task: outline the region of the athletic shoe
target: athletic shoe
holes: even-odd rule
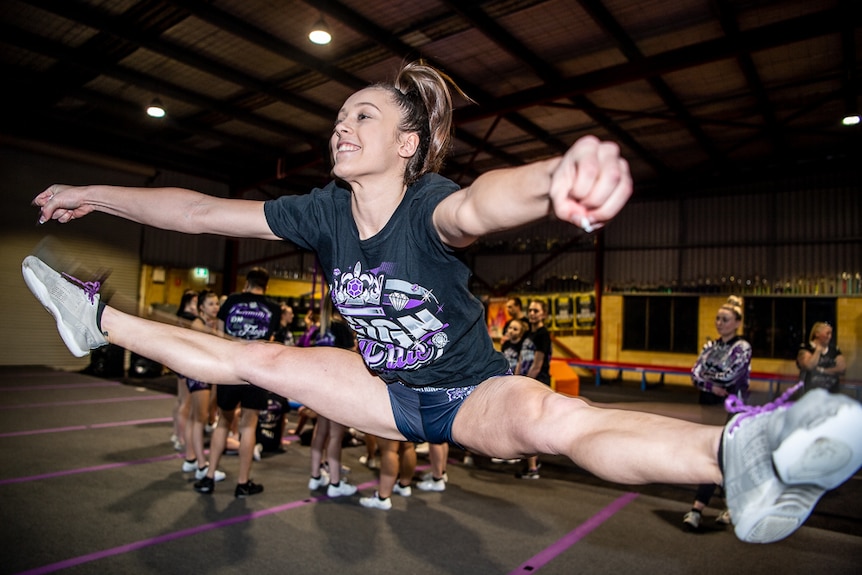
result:
[[[196,468],[195,473],[195,479],[202,479],[207,476],[208,472],[208,465],[203,468]],[[215,470],[213,478],[215,482],[219,482],[223,481],[226,477],[226,473],[220,470]]]
[[[100,298],[98,291],[101,286],[100,282],[84,282],[66,274],[61,275],[35,256],[27,256],[22,263],[22,271],[25,282],[31,291],[55,319],[60,336],[72,354],[78,357],[85,357],[92,350],[109,344],[104,334],[98,327],[97,315]]]
[[[428,442],[423,442],[415,445],[415,452],[419,455],[428,455],[430,448]]]
[[[724,525],[732,525],[731,516],[729,510],[723,510],[718,516],[715,521],[719,524]]]
[[[403,486],[402,487],[397,481],[393,487],[393,492],[400,495],[404,497],[410,497],[412,494],[412,490],[411,485]]]
[[[472,456],[468,454],[465,454],[463,458],[462,463],[463,465],[468,466],[474,466],[474,460]]]
[[[539,468],[541,467],[541,463],[534,469],[526,469],[522,471],[515,474],[515,478],[516,477],[520,479],[540,479]]]
[[[261,461],[263,447],[262,444],[258,443],[254,445],[253,456],[253,460],[256,461]]]
[[[357,487],[348,483],[343,479],[337,484],[330,483],[327,488],[327,496],[331,498],[345,496],[349,496],[355,494],[357,490]]]
[[[198,468],[197,463],[197,459],[189,461],[190,460],[184,460],[182,464],[182,472],[189,473],[197,470]],[[196,477],[196,479],[200,479],[200,477]]]
[[[213,479],[208,477],[204,477],[198,481],[194,483],[194,488],[198,493],[205,494],[212,494],[214,490],[215,483]]]
[[[254,495],[261,493],[264,489],[262,485],[256,484],[250,480],[245,483],[241,484],[237,484],[235,491],[235,498],[242,498]]]
[[[493,463],[500,464],[515,464],[521,461],[521,459],[509,459],[495,458],[491,458],[491,462]]]
[[[796,403],[789,407],[788,398],[802,386],[801,382],[772,403],[757,407],[748,407],[731,397],[727,402],[728,410],[740,412],[727,424],[722,438],[724,458],[724,482],[727,504],[734,522],[736,534],[741,540],[756,543],[767,543],[777,541],[788,536],[804,523],[825,491],[838,486],[851,476],[862,464],[862,405],[846,396],[817,389],[807,393]]]
[[[701,522],[702,514],[698,511],[693,509],[685,514],[683,519],[683,523],[689,528],[694,530],[698,529]]]
[[[183,443],[176,434],[172,434],[170,438],[171,443],[173,444],[174,450],[181,453],[185,452],[185,447]]]
[[[329,484],[329,477],[322,474],[318,478],[312,477],[309,479],[308,486],[309,490],[316,490],[325,485]]]
[[[392,506],[391,498],[381,499],[377,491],[372,497],[361,497],[359,502],[363,507],[384,510],[390,510]]]
[[[421,476],[421,480],[425,481],[434,479],[432,471],[427,471]],[[443,471],[443,476],[442,478],[444,482],[448,483],[448,476],[447,472]]]
[[[444,476],[444,478],[436,479],[432,477],[423,480],[416,484],[417,488],[423,491],[429,491],[440,492],[445,491],[446,487],[446,480]]]
[[[312,477],[309,479],[308,488],[311,490],[316,490],[320,488],[329,484],[329,474],[324,465],[322,463],[319,467],[319,473],[318,477]]]

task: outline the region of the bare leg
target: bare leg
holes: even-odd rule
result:
[[[380,467],[379,484],[377,492],[380,499],[386,499],[392,495],[397,480],[403,489],[409,487],[416,467],[416,455],[413,443],[404,441],[400,442],[386,439],[379,439],[378,444],[380,451]]]
[[[208,415],[209,398],[210,394],[209,390],[199,390],[190,394],[191,407],[189,420],[187,423],[187,433],[186,437],[187,445],[187,455],[186,459],[190,460],[193,458],[188,456],[190,451],[193,456],[197,461],[199,466],[203,466],[207,460],[204,451],[204,427],[206,423]]]
[[[432,477],[435,479],[441,479],[446,472],[449,447],[448,443],[443,444],[429,444],[429,458],[431,466]]]
[[[190,397],[185,377],[177,377],[177,399],[172,413],[173,419],[173,434],[175,438],[175,443],[184,442],[186,434],[185,429],[189,419]]]
[[[374,460],[377,455],[378,443],[376,436],[366,433],[364,438],[366,447],[365,465],[372,469],[375,465]]]
[[[238,431],[240,440],[239,453],[239,461],[240,465],[238,479],[238,484],[244,484],[248,482],[250,478],[250,470],[252,465],[254,448],[256,441],[256,428],[258,417],[258,411],[253,409],[241,408],[238,427]]]
[[[379,378],[370,373],[356,352],[331,347],[298,348],[257,341],[234,341],[179,327],[152,321],[127,314],[106,306],[101,319],[101,328],[108,333],[109,341],[165,365],[192,378],[213,383],[237,385],[251,382],[284,397],[289,397],[334,420],[375,435],[400,440],[405,438],[397,431],[386,386]]]
[[[723,427],[707,426],[650,414],[590,406],[585,401],[557,394],[534,380],[518,376],[492,378],[480,385],[465,401],[454,422],[453,435],[456,441],[471,451],[503,458],[525,457],[543,453],[566,455],[578,465],[604,479],[627,484],[640,484],[653,482],[694,484],[723,482],[716,457]]]
[[[417,463],[417,457],[415,451],[415,446],[413,442],[399,442],[399,462],[398,483],[403,487],[409,487],[413,477]]]
[[[310,476],[313,478],[319,478],[321,473],[320,471],[323,458],[323,454],[330,430],[330,423],[328,419],[324,417],[318,416],[314,424],[312,438],[310,448]]]
[[[380,451],[380,465],[379,484],[377,492],[380,498],[384,499],[391,496],[399,471],[399,463],[398,450],[399,442],[383,439],[379,439],[378,444]]]
[[[330,484],[338,484],[341,480],[341,464],[342,442],[345,431],[345,427],[334,421],[329,421],[329,432],[326,447],[326,457],[329,468]]]
[[[218,417],[217,394],[217,385],[211,385],[209,405],[208,406],[208,412],[206,422],[206,426],[210,428],[210,431],[217,423]]]
[[[210,456],[209,467],[207,475],[210,479],[214,479],[216,470],[217,470],[226,446],[229,429],[233,422],[236,416],[234,410],[219,410],[219,424],[212,433],[210,444]]]

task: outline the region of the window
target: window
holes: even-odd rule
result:
[[[699,349],[697,333],[698,323],[698,297],[691,296],[625,296],[623,303],[623,349],[628,350],[654,351],[684,353],[697,353]]]
[[[745,299],[744,337],[751,343],[754,357],[785,359],[795,359],[800,345],[807,340],[811,327],[815,322],[824,321],[836,326],[836,298],[772,297],[754,297]],[[837,337],[837,329],[833,326],[833,342]]]

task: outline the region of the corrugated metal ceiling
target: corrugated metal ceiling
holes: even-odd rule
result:
[[[0,4],[0,58],[5,86],[0,130],[14,139],[39,141],[230,182],[238,190],[269,182],[280,193],[297,193],[327,180],[326,140],[338,107],[350,93],[374,81],[391,78],[401,62],[423,56],[449,73],[478,104],[459,103],[455,147],[446,174],[465,183],[486,169],[522,163],[559,153],[579,136],[590,133],[619,142],[632,166],[637,194],[645,196],[686,188],[704,178],[745,173],[757,168],[823,164],[827,159],[860,157],[860,128],[842,128],[839,118],[860,104],[859,61],[862,3],[855,0],[541,0],[434,1],[348,0],[335,1],[217,0],[7,0]],[[311,45],[305,34],[322,15],[334,33],[329,46]],[[143,109],[154,96],[163,100],[169,116],[160,122],[144,116]]]

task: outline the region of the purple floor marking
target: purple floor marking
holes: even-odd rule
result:
[[[30,385],[15,386],[13,387],[0,387],[0,392],[15,391],[42,391],[47,390],[70,389],[109,387],[116,387],[122,385],[118,382],[85,382],[87,383],[69,384]]]
[[[180,539],[201,533],[305,506],[314,503],[331,499],[325,495],[320,495],[266,509],[219,521],[204,524],[190,528],[150,538],[58,562],[18,573],[17,575],[41,575],[76,566],[101,559]],[[378,484],[378,479],[357,485],[358,490],[369,489]],[[416,471],[421,471],[429,466],[417,466]],[[142,464],[150,460],[142,460]]]
[[[190,536],[248,521],[330,499],[327,495],[321,495],[238,516],[169,533],[112,548],[73,558],[21,572],[16,575],[41,575],[76,566],[109,557],[184,538]],[[379,483],[375,480],[357,486],[360,490],[370,488]]]
[[[163,423],[173,421],[169,416],[162,418],[157,418],[111,422],[96,424],[69,426],[63,427],[0,433],[0,438],[24,436],[51,433],[55,433],[93,429],[138,425],[156,423]]]
[[[0,410],[6,410],[32,408],[40,408],[81,405],[94,404],[115,403],[129,401],[160,400],[167,399],[175,399],[175,396],[167,394],[159,394],[151,396],[142,396],[122,397],[91,400],[81,400],[26,404],[14,405],[0,405]]]
[[[178,454],[174,453],[169,455],[155,457],[138,460],[106,464],[95,466],[74,469],[57,471],[48,473],[30,476],[5,479],[0,481],[0,486],[54,478],[71,475],[101,471],[137,465],[165,461],[182,457]]]
[[[556,542],[528,560],[510,573],[509,575],[515,575],[527,573],[533,573],[541,568],[591,532],[636,498],[639,494],[630,492],[621,496],[605,508]]]

